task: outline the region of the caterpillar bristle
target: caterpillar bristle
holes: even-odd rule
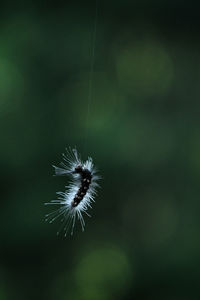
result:
[[[76,219],[78,219],[80,223],[83,232],[85,228],[85,222],[83,216],[84,212],[87,216],[91,217],[87,211],[90,208],[92,208],[91,203],[95,202],[94,198],[97,193],[96,188],[100,185],[96,182],[101,178],[97,174],[96,168],[94,168],[93,161],[90,156],[85,162],[82,161],[75,147],[74,149],[68,148],[65,153],[62,154],[64,162],[61,162],[59,167],[52,165],[55,171],[55,176],[60,175],[69,175],[72,179],[69,183],[64,192],[57,192],[58,197],[57,200],[53,200],[48,203],[45,203],[45,205],[61,205],[61,207],[45,216],[47,222],[52,223],[61,216],[64,216],[61,220],[62,224],[60,229],[56,232],[58,236],[63,229],[64,233],[65,237],[70,230],[70,235],[73,235]]]

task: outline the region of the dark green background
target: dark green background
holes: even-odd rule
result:
[[[123,299],[178,300],[200,300],[199,284],[200,270],[200,198],[200,136],[199,132],[200,90],[200,29],[199,6],[193,1],[99,1],[92,96],[88,118],[87,114],[92,43],[92,35],[94,28],[95,0],[66,2],[20,1],[1,2],[0,17],[0,126],[1,134],[0,157],[1,170],[0,247],[0,300],[33,299],[68,300],[110,300]],[[43,204],[55,198],[57,191],[63,191],[68,179],[64,177],[53,177],[52,164],[58,165],[61,160],[61,153],[69,146],[76,147],[84,159],[91,155],[102,176],[101,188],[91,211],[92,218],[85,217],[86,229],[83,234],[78,223],[73,236],[55,236],[61,222],[50,224],[44,222],[44,215],[52,209]]]

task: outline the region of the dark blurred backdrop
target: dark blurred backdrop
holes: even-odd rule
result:
[[[98,12],[92,94],[88,115],[89,78],[92,54],[92,36],[94,29],[95,1],[77,1],[53,3],[44,1],[1,1],[0,8],[0,123],[1,136],[0,157],[1,170],[0,233],[1,238],[0,253],[0,300],[33,299],[66,300],[106,300],[129,299],[193,300],[200,299],[199,285],[200,271],[200,232],[199,203],[200,153],[199,115],[200,109],[200,31],[199,6],[197,2],[144,0],[98,1]],[[73,236],[56,236],[61,221],[51,224],[45,223],[44,216],[52,207],[45,207],[44,203],[54,199],[57,191],[63,191],[68,179],[61,177],[53,177],[52,164],[58,165],[61,160],[61,153],[69,146],[76,146],[84,160],[91,154],[102,175],[101,188],[91,211],[92,218],[85,217],[86,229],[83,234],[78,223]]]

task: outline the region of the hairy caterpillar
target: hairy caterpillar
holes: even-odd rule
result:
[[[58,200],[53,200],[47,204],[60,205],[61,207],[54,211],[46,215],[46,221],[52,222],[61,216],[62,225],[60,229],[57,233],[58,234],[63,228],[66,236],[66,234],[71,227],[71,234],[72,236],[76,219],[77,217],[81,224],[82,231],[84,231],[85,223],[83,218],[82,213],[84,213],[90,216],[87,211],[91,206],[91,202],[94,202],[94,197],[96,194],[96,188],[99,186],[97,182],[100,177],[96,174],[96,170],[94,167],[92,158],[90,156],[84,163],[80,158],[76,149],[67,149],[67,155],[63,154],[63,162],[60,163],[60,167],[53,166],[55,170],[55,175],[72,175],[72,180],[69,185],[65,187],[67,191],[63,192],[57,192],[58,196],[59,194]]]

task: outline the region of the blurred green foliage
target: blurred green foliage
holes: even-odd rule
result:
[[[1,240],[0,300],[20,299],[93,300],[132,299],[192,300],[199,299],[200,225],[199,211],[200,143],[199,127],[200,95],[200,44],[199,40],[200,24],[198,13],[199,6],[175,1],[127,1],[99,1],[95,58],[91,101],[88,114],[88,99],[92,44],[92,36],[94,28],[95,1],[44,3],[37,1],[2,2],[0,13],[0,117],[1,139],[0,155],[1,169],[1,224],[0,228]],[[67,146],[76,146],[84,159],[91,154],[102,175],[101,187],[91,214],[92,218],[86,218],[86,230],[83,234],[78,223],[74,236],[55,236],[60,221],[50,225],[43,221],[48,208],[43,205],[56,197],[56,191],[63,191],[68,179],[54,177],[51,165],[60,163],[62,153]]]

